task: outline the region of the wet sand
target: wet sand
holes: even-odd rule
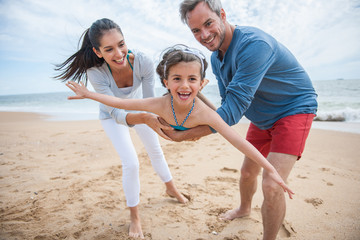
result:
[[[30,113],[16,113],[0,112],[0,239],[126,239],[129,225],[129,212],[126,206],[121,180],[122,174],[121,162],[97,120],[83,121],[45,121],[46,116]],[[191,202],[187,205],[181,205],[166,195],[164,186],[153,170],[144,148],[133,130],[133,140],[139,154],[141,183],[140,209],[143,230],[147,239],[165,240],[186,239],[262,239],[262,221],[260,211],[262,196],[260,184],[254,198],[252,212],[249,217],[226,222],[218,220],[219,214],[237,206],[239,202],[238,183],[243,156],[217,133],[194,142],[175,143],[160,138],[163,149],[176,184],[181,191],[191,196]],[[287,199],[287,212],[284,224],[277,239],[359,239],[360,233],[360,170],[358,149],[360,145],[360,134],[349,133],[317,129],[312,129],[302,158],[295,166],[289,178],[289,185],[296,194],[293,200]],[[233,127],[244,137],[247,124],[239,124]]]

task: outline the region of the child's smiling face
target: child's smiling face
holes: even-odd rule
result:
[[[182,104],[190,104],[193,100],[199,91],[201,87],[203,81],[200,74],[201,68],[201,64],[197,61],[193,61],[189,62],[180,62],[172,66],[169,71],[168,79],[164,79],[164,83],[167,88],[173,96],[175,102]]]

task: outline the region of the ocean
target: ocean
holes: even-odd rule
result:
[[[23,112],[32,112],[45,114],[49,115],[48,121],[93,120],[98,119],[98,103],[90,100],[67,100],[67,96],[73,95],[69,89],[69,92],[63,92],[32,94],[10,95],[4,95],[0,96],[0,111]],[[349,129],[349,131],[360,133],[360,84],[360,79],[348,80],[338,79],[340,80],[333,80],[313,81],[314,87],[318,95],[318,102],[319,106],[315,125],[324,126],[316,122],[332,122],[331,127],[338,126],[346,126],[339,123],[359,123],[351,126],[356,126],[356,129]],[[207,85],[202,92],[208,98],[218,107],[221,101],[217,85]],[[156,95],[160,96],[167,91],[163,88],[156,88]]]

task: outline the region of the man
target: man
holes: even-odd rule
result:
[[[211,58],[212,69],[218,81],[222,104],[216,112],[230,125],[235,125],[244,114],[251,122],[247,134],[247,138],[274,166],[285,181],[288,177],[295,163],[301,156],[317,107],[316,94],[308,75],[295,58],[285,47],[268,34],[256,28],[250,27],[234,26],[227,22],[225,12],[222,8],[220,0],[185,0],[180,5],[180,13],[182,21],[187,24],[197,41],[213,52]],[[286,208],[284,193],[278,185],[270,180],[265,170],[262,185],[264,200],[261,210],[263,219],[264,239],[275,239],[284,219]],[[252,198],[257,189],[257,177],[261,169],[256,163],[245,157],[241,171],[240,186],[240,194],[241,200],[240,207],[224,213],[221,218],[229,220],[250,215]],[[183,132],[167,133],[173,140],[178,141],[193,139],[208,135],[212,132],[208,126],[200,126]]]

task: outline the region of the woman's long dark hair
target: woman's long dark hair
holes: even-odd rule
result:
[[[108,31],[112,29],[117,29],[123,36],[121,29],[116,23],[109,19],[104,18],[96,21],[92,24],[90,28],[85,31],[80,38],[79,44],[82,38],[81,48],[74,54],[61,64],[56,65],[55,71],[62,71],[54,78],[64,81],[71,80],[79,82],[85,79],[85,84],[87,83],[87,79],[86,70],[92,67],[96,66],[100,66],[104,63],[104,59],[97,56],[93,51],[93,47],[97,50],[99,50],[100,42],[102,36]]]

